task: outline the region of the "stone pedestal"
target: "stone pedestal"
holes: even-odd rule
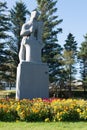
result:
[[[43,63],[37,63],[27,62],[23,62],[19,64],[17,68],[17,73],[16,88],[16,99],[24,99],[28,98],[26,99],[39,98],[48,98],[49,96],[49,91],[48,84],[49,86],[48,73],[48,68],[47,64]]]

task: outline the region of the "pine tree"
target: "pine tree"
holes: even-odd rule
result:
[[[19,62],[18,54],[19,52],[20,47],[21,39],[20,33],[22,25],[25,23],[27,16],[31,15],[30,14],[25,4],[21,1],[17,2],[16,2],[15,6],[13,6],[13,7],[10,11],[11,26],[12,24],[11,28],[12,38],[11,36],[9,44],[10,52],[9,51],[10,59],[10,66],[12,66],[12,70],[13,70],[12,72],[14,76],[13,75],[13,79],[15,82],[16,74],[16,69]]]
[[[12,26],[11,30],[13,35],[13,40],[12,38],[13,42],[11,42],[10,46],[14,52],[16,52],[18,55],[20,47],[21,39],[20,33],[22,25],[24,24],[26,20],[26,16],[30,14],[26,6],[23,2],[19,1],[21,2],[16,2],[15,6],[10,10],[11,20]]]
[[[61,28],[57,28],[57,27],[62,21],[63,20],[58,20],[58,16],[55,15],[56,11],[57,13],[57,8],[55,7],[57,2],[56,0],[52,1],[54,0],[37,0],[38,8],[40,12],[41,13],[40,18],[44,23],[43,37],[43,41],[45,45],[42,51],[42,58],[45,63],[46,61],[49,67],[49,72],[50,82],[56,82],[56,81],[58,78],[58,76],[60,65],[61,64],[59,59],[61,59],[61,58],[57,56],[61,55],[62,48],[58,43],[57,34],[63,30]]]
[[[80,49],[78,53],[78,57],[80,61],[80,68],[81,76],[83,84],[84,92],[86,91],[87,85],[87,33],[84,37],[85,41],[84,39],[84,42],[82,42]]]
[[[9,37],[8,32],[10,29],[10,21],[9,23],[10,19],[8,14],[7,3],[5,2],[0,2],[0,80],[1,82],[6,80],[8,67],[7,65],[8,57],[8,52],[7,54],[8,50],[8,46],[7,45]]]
[[[76,72],[75,65],[76,61],[77,49],[77,42],[73,39],[75,39],[73,35],[74,34],[69,33],[69,35],[68,35],[66,40],[65,41],[66,43],[64,45],[64,52],[63,56],[64,60],[64,64],[66,75],[65,79],[68,79],[66,80],[69,88],[69,96],[71,96],[71,85],[74,78],[74,76],[73,76]]]

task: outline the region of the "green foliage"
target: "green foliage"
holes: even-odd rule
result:
[[[62,31],[62,29],[57,27],[62,21],[62,19],[60,20],[58,20],[58,16],[55,15],[55,14],[57,11],[56,5],[57,1],[56,0],[52,1],[54,0],[37,0],[38,8],[38,9],[40,12],[41,13],[40,18],[44,23],[43,37],[43,41],[45,45],[42,51],[42,58],[45,63],[46,61],[49,67],[49,70],[50,82],[57,82],[55,81],[59,79],[57,78],[60,72],[61,58],[61,54],[62,48],[58,43],[57,35]]]
[[[66,81],[69,88],[69,92],[71,97],[71,84],[73,80],[73,79],[76,77],[72,75],[76,74],[76,70],[75,66],[77,55],[77,44],[75,40],[74,39],[73,34],[69,33],[69,36],[68,34],[67,38],[65,42],[66,42],[64,45],[64,51],[63,55],[64,61],[63,59],[64,65],[64,69],[65,69],[64,73],[66,73],[65,78]]]
[[[23,2],[19,1],[21,2],[16,2],[15,6],[13,6],[13,7],[10,11],[11,29],[10,27],[11,33],[11,38],[9,40],[9,45],[8,43],[9,49],[9,53],[8,51],[9,59],[9,65],[10,71],[9,75],[10,79],[9,78],[10,82],[15,82],[16,76],[16,69],[19,62],[18,54],[19,52],[21,40],[20,33],[22,25],[25,23],[27,15],[28,15],[30,14],[26,7],[26,6]]]
[[[17,40],[15,44],[17,44],[18,48],[17,48],[19,51],[21,39],[20,34],[21,28],[24,23],[25,23],[26,19],[26,15],[28,14],[29,16],[29,12],[26,8],[26,5],[22,2],[16,2],[15,6],[10,10],[11,18],[12,27],[12,31],[14,35],[15,40]]]
[[[10,19],[8,13],[9,15],[7,7],[7,3],[5,2],[0,2],[0,78],[1,82],[3,78],[4,81],[7,80],[7,71],[9,68],[8,63],[7,65],[9,57],[8,54],[8,47],[7,43],[8,43],[10,35],[9,37],[8,33],[10,29],[10,25],[11,27],[10,23]]]
[[[87,89],[87,34],[84,36],[85,40],[86,41],[82,42],[80,49],[78,53],[78,58],[80,62],[80,69],[82,81],[83,82],[84,92],[85,92],[86,87]]]
[[[62,120],[64,121],[68,120],[66,121],[77,121],[81,118],[80,117],[78,112],[74,110],[70,110],[69,112],[63,114],[62,116]]]
[[[87,101],[83,100],[67,99],[68,100],[62,99],[64,100],[58,99],[40,99],[42,98],[35,99],[35,98],[31,100],[26,99],[18,101],[12,100],[0,100],[0,121],[17,121],[15,120],[30,122],[43,121],[47,122],[54,121],[79,121],[84,120],[82,121],[87,121]]]
[[[22,25],[25,23],[26,19],[26,15],[28,14],[29,15],[30,14],[28,10],[27,9],[26,5],[22,2],[16,2],[15,6],[10,10],[10,13],[12,26],[11,30],[14,36],[13,37],[11,40],[10,45],[9,45],[12,50],[14,53],[15,54],[16,52],[18,54],[20,47],[21,40],[20,33]],[[13,58],[16,56],[14,54],[14,57]]]
[[[73,53],[76,54],[77,50],[77,44],[75,40],[74,41],[75,37],[74,39],[73,34],[69,33],[66,40],[65,41],[66,43],[64,45],[65,50],[69,51],[73,51]],[[74,56],[76,55],[72,55]]]

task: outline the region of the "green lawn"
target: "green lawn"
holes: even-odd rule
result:
[[[0,90],[0,100],[2,98],[6,98],[8,96],[10,98],[15,98],[15,90]]]
[[[87,122],[77,122],[71,123],[73,122],[60,122],[46,123],[33,123],[19,122],[10,123],[6,122],[8,123],[4,122],[0,122],[0,130],[87,130]]]

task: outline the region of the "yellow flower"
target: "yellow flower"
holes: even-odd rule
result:
[[[50,122],[49,118],[47,118],[46,117],[45,122]]]
[[[62,118],[59,118],[58,121],[61,121]]]
[[[20,105],[18,105],[16,109],[18,111],[20,109]]]
[[[32,109],[33,113],[38,113],[39,111],[39,110],[33,107]]]
[[[82,111],[78,108],[77,107],[77,112],[80,113]]]

